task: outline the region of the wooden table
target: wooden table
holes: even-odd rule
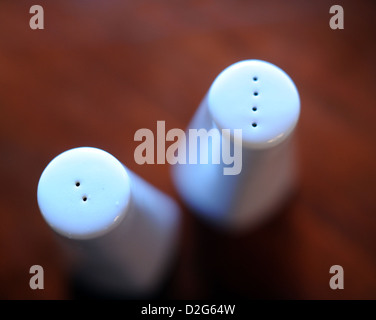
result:
[[[256,58],[272,62],[282,68],[292,77],[300,92],[302,113],[297,131],[300,171],[298,188],[293,198],[270,222],[256,230],[235,236],[222,234],[205,225],[191,212],[184,210],[180,255],[167,297],[196,299],[218,297],[316,299],[376,299],[376,112],[375,95],[376,89],[375,4],[370,1],[341,1],[344,11],[344,30],[332,30],[329,26],[331,1],[250,2],[246,1],[36,1],[44,8],[45,30],[31,30],[29,25],[31,1],[0,1],[0,215],[0,299],[71,299],[66,263],[52,233],[40,215],[36,198],[36,189],[41,172],[53,157],[72,147],[89,146],[101,148],[113,154],[129,168],[165,192],[178,199],[170,178],[170,165],[137,165],[132,155],[138,143],[132,139],[137,128],[148,128],[156,132],[156,120],[166,120],[166,129],[186,127],[200,101],[219,72],[236,61]],[[45,290],[31,290],[29,268],[36,264],[43,266],[45,273]],[[339,264],[344,268],[344,290],[332,290],[329,286],[329,267]]]

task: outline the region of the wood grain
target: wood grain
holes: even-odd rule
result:
[[[300,172],[297,192],[274,219],[260,228],[241,235],[223,235],[203,223],[185,208],[178,265],[167,293],[170,298],[205,298],[220,297],[306,299],[376,299],[376,124],[375,4],[371,1],[339,1],[345,12],[345,30],[330,30],[329,23],[331,1],[250,2],[242,1],[38,1],[45,11],[45,30],[30,30],[29,25],[31,1],[9,1],[0,2],[0,252],[0,299],[67,299],[72,297],[66,263],[50,229],[46,225],[39,212],[36,199],[36,188],[41,172],[51,159],[66,149],[79,146],[91,146],[106,149],[135,172],[179,201],[172,184],[169,165],[137,165],[133,159],[135,130],[146,127],[156,132],[156,120],[166,120],[166,129],[185,127],[217,74],[230,64],[243,59],[259,58],[277,64],[292,77],[300,92],[302,113],[297,131]],[[43,265],[45,272],[45,290],[29,289],[29,267],[35,264]],[[331,290],[329,268],[335,264],[343,265],[345,272],[345,290]]]

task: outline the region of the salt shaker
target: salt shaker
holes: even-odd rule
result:
[[[235,63],[223,70],[214,81],[188,126],[186,133],[190,137],[187,150],[194,156],[172,166],[172,174],[175,185],[183,200],[201,217],[217,226],[230,230],[238,230],[257,225],[267,218],[286,198],[293,188],[296,180],[296,163],[294,151],[295,146],[293,135],[300,113],[300,101],[297,89],[290,77],[276,65],[260,60],[246,60]],[[204,154],[209,161],[202,162]],[[191,139],[193,132],[198,141]]]
[[[62,245],[74,262],[75,277],[80,279],[80,283],[86,285],[100,296],[108,296],[139,298],[152,296],[158,289],[173,263],[174,253],[177,247],[177,239],[179,226],[180,210],[174,201],[132,172],[108,152],[96,148],[80,147],[63,152],[51,161],[41,175],[38,186],[37,197],[40,210],[47,223],[58,235]]]

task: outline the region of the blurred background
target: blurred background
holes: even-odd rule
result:
[[[237,235],[222,234],[212,229],[185,208],[179,256],[164,297],[179,299],[231,298],[281,299],[376,299],[376,102],[376,44],[375,2],[370,1],[150,1],[99,0],[51,1],[4,1],[0,3],[0,299],[69,299],[73,297],[65,260],[53,234],[40,215],[36,195],[38,180],[44,168],[55,156],[68,149],[80,146],[98,147],[111,153],[133,171],[180,202],[171,181],[169,165],[136,165],[133,156],[135,146],[133,135],[139,128],[148,128],[156,132],[156,120],[166,120],[166,129],[185,128],[214,79],[228,65],[243,59],[261,59],[276,64],[290,75],[300,92],[302,113],[296,132],[300,171],[298,188],[290,201],[271,221],[257,229]],[[45,268],[44,290],[31,290],[29,269],[35,263]],[[31,30],[29,8],[37,3],[44,8],[44,30]],[[331,30],[329,8],[335,4],[342,5],[344,10],[344,30]],[[344,269],[344,290],[332,290],[329,286],[331,265],[341,265]]]

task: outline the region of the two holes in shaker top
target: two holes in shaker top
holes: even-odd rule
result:
[[[85,194],[82,198],[82,201],[86,202],[88,199],[86,195]],[[79,181],[76,181],[75,185],[76,187],[80,187],[80,185],[81,185]]]

